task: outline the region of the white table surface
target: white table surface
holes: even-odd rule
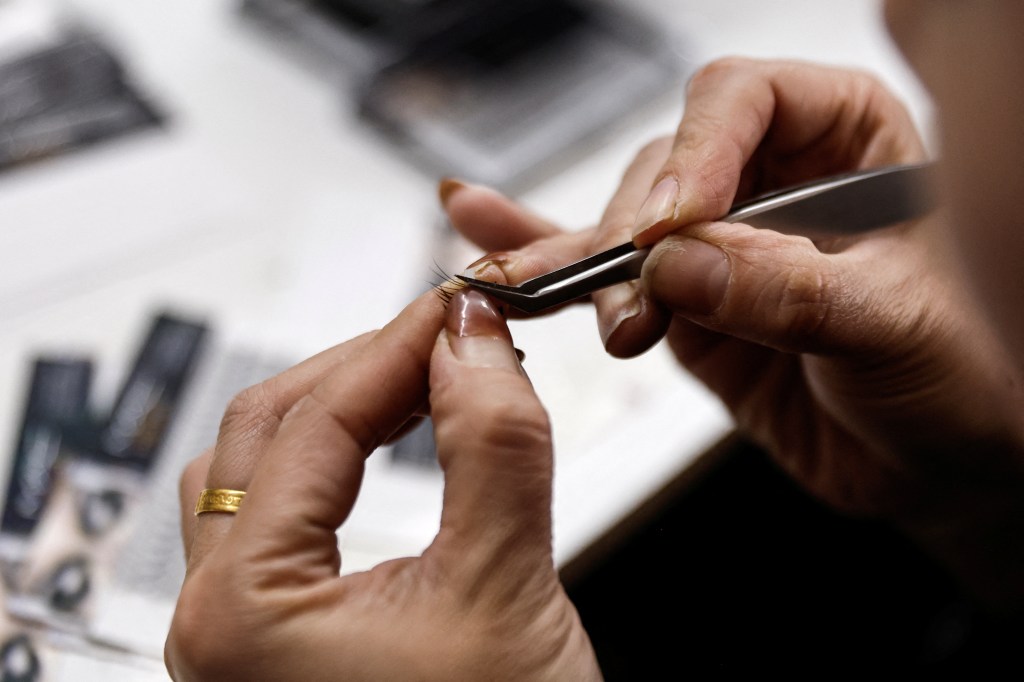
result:
[[[97,398],[109,401],[152,310],[161,305],[208,318],[220,336],[300,357],[387,322],[430,278],[433,258],[456,270],[479,255],[464,242],[438,254],[436,179],[415,168],[355,118],[338,83],[288,57],[238,18],[228,0],[69,0],[48,6],[84,17],[121,50],[141,88],[171,115],[166,132],[138,135],[0,175],[0,440],[6,453],[13,449],[30,358],[47,351],[89,353],[99,364]],[[556,428],[556,559],[564,564],[729,431],[731,422],[715,398],[678,367],[660,346],[634,361],[614,360],[603,354],[590,311],[582,307],[539,321],[513,324],[513,334]],[[927,99],[882,32],[878,2],[820,1],[739,2],[643,0],[628,5],[653,15],[680,39],[680,57],[694,66],[725,54],[810,59],[874,70],[905,98],[915,118],[926,128],[931,111]],[[571,230],[596,222],[630,157],[647,139],[673,131],[682,107],[682,83],[671,83],[663,101],[625,121],[579,162],[518,198]]]

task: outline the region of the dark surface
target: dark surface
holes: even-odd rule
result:
[[[757,448],[738,440],[724,451],[698,481],[670,499],[667,505],[567,586],[591,638],[607,680],[680,679],[689,672],[742,670],[814,672],[826,678],[853,669],[882,671],[896,669],[941,673],[964,670],[1002,670],[1005,674],[981,678],[1021,678],[1024,643],[1020,630],[998,625],[975,610],[945,574],[904,539],[877,523],[840,517],[807,496],[779,472]]]

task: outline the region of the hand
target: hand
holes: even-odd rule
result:
[[[976,592],[993,601],[1024,597],[1024,583],[1011,572],[995,575],[1000,566],[1024,567],[1024,557],[1007,538],[1019,531],[1024,473],[1021,378],[993,336],[966,291],[940,216],[892,227],[859,237],[816,242],[743,225],[714,222],[739,198],[840,171],[922,160],[925,150],[904,108],[877,81],[865,74],[804,64],[726,60],[704,69],[690,83],[684,117],[674,138],[652,142],[633,162],[596,229],[559,239],[552,228],[544,231],[548,246],[572,239],[575,251],[563,258],[549,251],[548,259],[567,263],[588,239],[587,254],[633,239],[639,245],[655,244],[640,281],[618,285],[592,295],[605,348],[616,357],[636,355],[664,336],[684,365],[718,394],[736,417],[739,428],[766,447],[778,464],[815,495],[841,511],[879,516],[895,523],[949,564]],[[472,238],[479,229],[468,221],[502,201],[479,191],[452,194],[447,205],[453,224]],[[535,258],[533,245],[495,261],[505,281],[518,282]],[[506,222],[505,241],[532,234],[521,226],[539,219],[526,215]]]
[[[167,666],[175,680],[371,680],[394,679],[584,680],[601,678],[589,640],[559,582],[551,554],[552,454],[548,419],[518,361],[505,322],[493,304],[478,292],[461,292],[445,307],[432,292],[416,300],[385,328],[335,347],[239,395],[226,412],[216,446],[190,466],[182,478],[183,535],[189,565],[166,646]],[[388,561],[366,572],[338,576],[341,563],[336,533],[355,503],[366,457],[407,423],[428,398],[446,485],[439,534],[421,556]],[[191,509],[204,486],[248,490],[238,514],[207,513],[193,518]]]

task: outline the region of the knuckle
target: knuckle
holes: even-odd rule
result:
[[[507,399],[502,399],[487,404],[477,416],[478,436],[485,446],[501,450],[514,449],[532,449],[538,447],[549,447],[551,442],[551,430],[547,413],[538,403]]]
[[[476,403],[471,410],[459,410],[453,413],[454,418],[435,421],[436,437],[439,444],[492,453],[505,453],[517,456],[524,452],[548,453],[552,446],[551,428],[548,415],[539,402],[517,399],[513,396],[499,395],[495,392],[494,397]]]
[[[272,394],[264,383],[260,383],[242,390],[233,397],[228,404],[221,420],[220,429],[220,434],[255,433],[263,433],[276,428],[281,419]]]
[[[641,147],[630,167],[630,170],[639,167],[643,167],[649,165],[653,162],[663,162],[670,154],[673,136],[661,136],[648,142]]]
[[[201,680],[214,679],[237,671],[237,649],[227,643],[237,640],[232,618],[223,616],[223,612],[209,607],[212,603],[227,604],[223,599],[211,599],[210,591],[192,583],[185,586],[179,596],[174,615],[165,645],[165,658],[176,680]]]
[[[371,415],[359,409],[335,409],[326,401],[314,392],[306,395],[296,403],[285,416],[286,420],[309,418],[321,423],[333,425],[339,438],[345,438],[358,449],[367,454],[384,442],[390,433],[382,431]]]
[[[879,94],[884,93],[889,93],[888,89],[881,79],[874,73],[864,70],[853,70],[855,82],[865,91]]]
[[[867,116],[879,110],[886,110],[896,101],[884,83],[874,74],[861,70],[853,70],[851,74],[847,96],[853,109],[856,104]]]
[[[686,90],[688,94],[702,91],[716,84],[724,77],[728,77],[735,73],[749,70],[753,64],[752,59],[734,56],[728,56],[715,59],[696,70],[689,79]]]
[[[792,270],[782,277],[777,296],[777,310],[789,338],[802,341],[818,338],[826,327],[832,308],[834,292],[829,278],[822,271],[809,268],[799,268]]]

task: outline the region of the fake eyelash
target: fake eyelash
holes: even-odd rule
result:
[[[438,281],[431,285],[435,294],[441,299],[446,307],[450,302],[455,294],[466,286],[465,282],[459,280],[448,274],[435,262],[432,270]]]
[[[435,261],[432,271],[439,282],[431,284],[434,292],[443,302],[446,308],[456,293],[467,286],[465,282],[447,274]],[[517,347],[514,350],[521,365],[525,360],[525,352]]]

